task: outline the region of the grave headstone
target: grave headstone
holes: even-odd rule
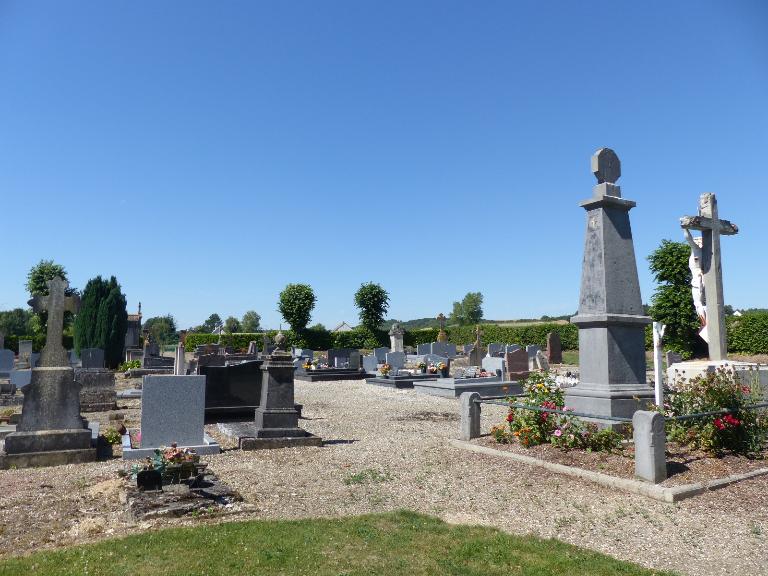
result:
[[[33,346],[32,340],[18,340],[18,365],[19,369],[26,369],[31,367],[31,356],[33,352],[32,344]]]
[[[431,344],[430,353],[448,358],[452,358],[456,356],[456,346],[448,342],[436,342]]]
[[[497,343],[488,343],[488,356],[494,357],[500,355],[504,349],[504,345]]]
[[[250,355],[257,355],[259,351],[258,349],[258,345],[256,341],[250,341],[247,350],[247,354]]]
[[[505,353],[512,352],[516,351],[521,349],[521,346],[516,344],[511,344],[513,345],[506,345],[504,351]]]
[[[104,350],[97,348],[86,348],[81,350],[81,364],[82,368],[104,368],[105,365],[104,360]]]
[[[10,378],[10,373],[14,367],[14,354],[12,350],[0,349],[0,378]]]
[[[399,323],[394,323],[391,328],[389,332],[390,339],[391,345],[390,347],[392,352],[404,352],[404,330]]]
[[[179,342],[176,348],[174,362],[174,375],[182,376],[186,374],[185,346],[182,342]]]
[[[562,343],[558,332],[551,332],[547,334],[547,359],[550,364],[562,364],[563,360],[562,355]]]
[[[376,373],[378,369],[378,365],[379,363],[378,359],[375,355],[371,354],[372,355],[367,355],[363,356],[363,368],[365,372],[370,373]]]
[[[5,347],[4,341],[5,335],[3,332],[0,332],[0,350],[4,349]]]
[[[95,460],[95,449],[91,448],[91,432],[85,428],[80,412],[79,391],[67,354],[61,343],[65,311],[76,312],[79,306],[79,297],[66,295],[67,281],[57,277],[47,282],[49,295],[37,296],[29,301],[35,311],[48,311],[46,343],[40,357],[40,368],[31,369],[31,383],[25,387],[22,414],[15,432],[8,435],[5,440],[6,464],[26,466],[45,465],[49,463],[49,452],[56,452],[57,463],[71,463]]]
[[[431,343],[426,343],[428,344],[418,344],[417,347],[417,355],[422,355],[431,353]]]
[[[620,176],[620,161],[612,150],[603,147],[592,158],[593,171],[598,181],[591,198],[580,204],[586,211],[586,233],[578,314],[571,321],[579,328],[579,383],[566,391],[566,403],[577,411],[606,416],[631,417],[635,411],[653,401],[655,391],[646,384],[645,327],[652,320],[644,314],[640,290],[629,213],[636,203],[621,197],[621,188],[614,183]],[[616,421],[604,420],[604,426],[617,427]]]
[[[463,344],[462,347],[463,353],[466,355],[470,353],[474,347],[474,345],[472,344]]]
[[[76,352],[77,351],[73,349],[69,351],[69,363],[72,368],[79,367],[81,366],[81,361]]]
[[[80,390],[80,408],[81,412],[101,412],[116,409],[116,399],[115,376],[113,372],[107,369],[101,368],[77,368],[74,373],[75,377],[75,381],[79,384]]]
[[[252,416],[260,400],[262,380],[262,360],[257,360],[223,366],[205,365],[200,370],[200,374],[205,377],[205,413],[209,416],[220,414],[232,415],[237,414]],[[296,359],[300,364],[303,359]]]
[[[390,365],[394,371],[404,368],[406,359],[405,353],[401,352],[390,352],[386,354],[385,359],[386,363]]]
[[[219,445],[205,435],[204,428],[205,398],[205,376],[195,375],[178,376],[174,375],[148,375],[143,377],[141,423],[141,448],[126,450],[124,444],[123,455],[124,459],[138,459],[151,455],[155,449],[175,444],[180,448],[192,448],[199,454],[219,453]]]
[[[681,354],[673,351],[666,351],[666,364],[668,368],[674,364],[682,362],[683,359]]]
[[[377,359],[380,363],[384,363],[386,360],[386,354],[390,352],[389,348],[383,347],[373,349],[373,354]]]
[[[528,355],[528,363],[529,361],[528,368],[530,370],[534,370],[538,368],[536,360],[536,356],[540,349],[539,345],[526,345],[526,351]]]
[[[539,350],[536,354],[535,360],[536,362],[536,367],[541,370],[548,371],[549,369],[549,363],[546,355],[543,351]]]
[[[513,351],[505,353],[504,358],[507,372],[506,379],[517,381],[522,380],[528,377],[530,373],[528,356],[526,350],[519,348]]]
[[[505,362],[503,358],[492,356],[488,356],[482,359],[482,368],[487,372],[498,375],[499,377],[503,379],[505,375]]]

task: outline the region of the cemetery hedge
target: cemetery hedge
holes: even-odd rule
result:
[[[44,333],[39,335],[31,336],[19,336],[11,335],[5,336],[5,348],[12,350],[18,355],[18,344],[19,340],[32,340],[33,344],[33,351],[37,352],[41,351],[45,344],[46,337]],[[62,342],[65,349],[69,350],[74,348],[73,336],[64,334]]]
[[[481,324],[483,344],[492,342],[523,345],[534,344],[545,348],[547,332],[558,332],[564,350],[578,350],[578,330],[575,324],[542,323],[517,327],[488,324]],[[327,350],[331,348],[360,348],[371,349],[378,346],[390,346],[388,332],[381,330],[373,331],[360,327],[351,331],[334,333],[320,329],[307,328],[299,335],[290,330],[283,331],[289,345],[309,348],[313,350]],[[734,353],[751,354],[768,354],[768,312],[754,312],[738,317],[729,317],[727,321],[729,350]],[[404,331],[404,345],[414,346],[437,341],[437,327]],[[254,340],[261,344],[263,333],[245,333],[222,334],[222,343],[238,350],[246,350],[250,341]],[[475,326],[454,326],[445,328],[452,344],[469,344],[475,341]],[[206,333],[188,333],[186,342],[188,351],[199,345],[218,342],[218,335]],[[652,331],[648,325],[645,336],[646,349],[652,350]],[[7,347],[18,350],[17,338],[9,335],[6,339]],[[35,351],[44,344],[44,336],[36,340]],[[270,338],[274,338],[277,330],[266,331]]]

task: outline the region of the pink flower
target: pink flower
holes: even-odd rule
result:
[[[556,429],[554,433],[554,436],[559,437],[562,435],[562,431],[560,429]]]

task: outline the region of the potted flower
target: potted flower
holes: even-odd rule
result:
[[[437,369],[440,373],[443,378],[447,378],[449,375],[448,365],[443,362],[439,362],[436,367]]]
[[[385,377],[389,377],[388,376],[391,370],[391,365],[387,364],[389,363],[384,363],[379,369],[380,374]]]
[[[427,364],[424,362],[419,362],[417,365],[418,372],[423,374],[426,372]]]
[[[431,374],[437,374],[438,370],[436,365],[432,363],[430,363],[427,367],[427,372]]]

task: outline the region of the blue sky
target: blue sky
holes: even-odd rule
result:
[[[723,239],[725,301],[737,307],[768,307],[765,220],[768,185],[768,3],[760,1],[598,2],[422,2],[300,1],[280,2],[37,2],[0,0],[0,209],[4,243],[0,279],[0,310],[25,305],[25,273],[43,257],[66,266],[73,285],[81,288],[94,275],[117,275],[132,311],[141,300],[145,316],[172,313],[182,328],[202,322],[213,311],[224,317],[255,309],[270,328],[280,322],[276,297],[288,282],[309,282],[319,297],[312,322],[357,322],[352,294],[366,280],[380,283],[391,293],[390,317],[402,319],[437,315],[470,290],[484,293],[486,318],[503,319],[572,313],[577,308],[585,216],[578,203],[591,195],[590,155],[599,147],[612,147],[622,159],[622,195],[639,203],[631,214],[643,299],[648,302],[654,287],[645,258],[665,238],[682,239],[678,218],[694,212],[701,192],[716,192],[722,216],[740,225],[740,235]]]

